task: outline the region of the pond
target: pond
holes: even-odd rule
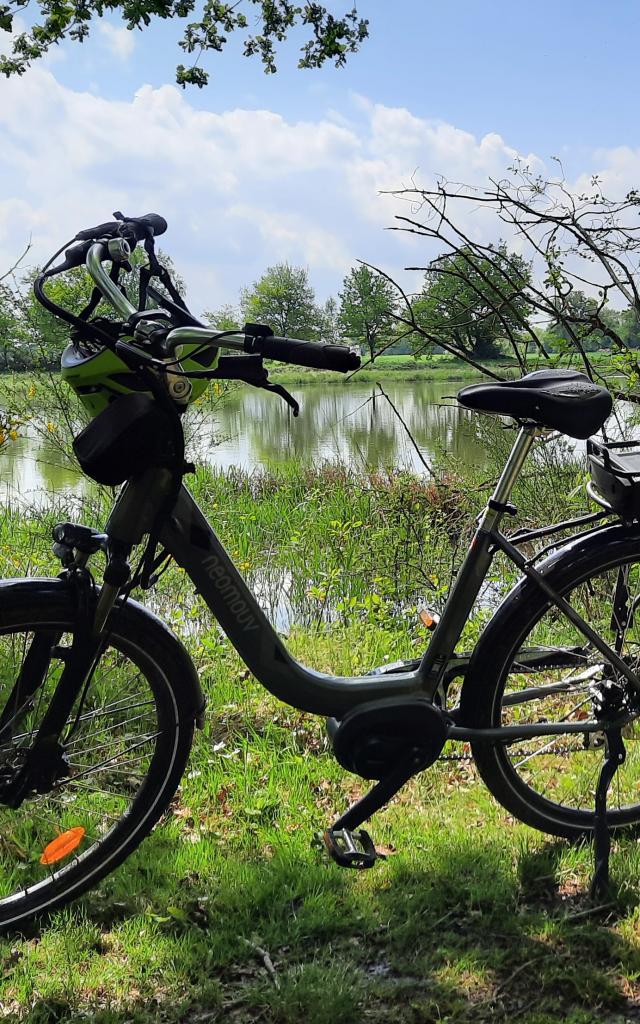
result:
[[[461,384],[452,382],[384,381],[383,388],[393,405],[371,384],[356,381],[306,385],[289,389],[301,405],[299,418],[294,418],[288,406],[277,395],[244,386],[224,396],[212,410],[196,409],[189,422],[189,454],[195,461],[221,468],[236,466],[246,469],[274,465],[292,458],[309,464],[338,460],[361,468],[374,469],[394,466],[425,472],[423,458],[428,465],[443,454],[465,466],[484,462],[483,447],[476,434],[473,416],[458,407],[453,399]],[[0,500],[28,504],[42,504],[47,498],[87,494],[93,485],[49,442],[29,425],[21,437],[0,455]],[[414,438],[420,453],[416,451],[409,434]]]

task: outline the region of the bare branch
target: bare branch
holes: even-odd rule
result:
[[[0,282],[11,276],[18,268],[26,257],[32,246],[31,237],[24,250],[12,266],[7,271],[0,275]]]

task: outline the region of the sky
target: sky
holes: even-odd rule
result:
[[[306,267],[320,301],[338,292],[345,274],[361,258],[414,285],[417,275],[402,278],[405,265],[423,265],[432,253],[417,239],[389,230],[403,204],[383,192],[416,183],[428,185],[438,175],[480,186],[503,173],[518,155],[537,169],[556,173],[558,157],[570,184],[576,187],[598,172],[610,194],[619,195],[640,184],[640,129],[637,81],[640,4],[635,0],[540,0],[534,5],[478,0],[358,0],[359,14],[370,19],[370,36],[344,69],[297,70],[297,35],[280,48],[277,75],[265,76],[258,60],[242,58],[239,39],[203,61],[212,78],[204,90],[174,86],[175,64],[187,61],[177,44],[181,27],[175,22],[155,23],[143,32],[128,32],[115,16],[99,20],[85,44],[64,43],[22,77],[0,80],[0,275],[31,242],[26,264],[39,264],[79,229],[107,219],[116,208],[131,216],[154,211],[167,218],[170,229],[161,242],[186,282],[189,302],[195,312],[236,303],[241,288],[255,282],[269,265],[282,260]],[[344,0],[325,0],[335,12],[352,6]],[[9,37],[0,31],[0,50],[8,50]]]

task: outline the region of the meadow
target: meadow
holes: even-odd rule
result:
[[[6,1019],[35,1022],[92,1020],[104,1024],[217,1021],[331,1024],[444,1021],[615,1022],[634,1019],[640,991],[638,848],[633,838],[614,843],[614,896],[602,907],[586,898],[592,866],[591,849],[545,838],[510,818],[481,786],[464,748],[406,786],[370,827],[385,860],[366,873],[344,871],[325,859],[313,836],[365,790],[363,781],[341,769],[330,755],[323,722],[281,705],[256,684],[191,592],[182,572],[170,570],[150,598],[184,640],[200,672],[208,700],[207,726],[198,734],[187,773],[167,817],[126,864],[86,897],[24,934],[4,936],[0,944],[0,1006]],[[437,482],[403,473],[365,474],[337,464],[308,468],[291,462],[274,472],[199,472],[190,484],[233,555],[285,632],[294,655],[321,670],[350,673],[421,652],[427,640],[416,613],[422,603],[438,609],[490,481],[461,475],[449,464]],[[5,507],[0,514],[0,575],[56,573],[49,540],[51,525],[68,512],[53,503],[44,510]],[[517,499],[528,523],[582,507],[583,467],[558,451],[524,476]],[[111,494],[100,490],[76,512],[87,522],[101,523]],[[510,438],[495,430],[487,442],[497,467]],[[469,627],[465,642],[472,643],[489,611],[486,604]],[[499,564],[490,585],[508,587],[511,576]]]

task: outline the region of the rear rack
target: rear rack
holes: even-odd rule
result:
[[[587,454],[591,483],[586,487],[590,497],[608,511],[613,511],[628,521],[640,519],[640,440],[610,442],[602,442],[590,438],[587,442]]]

